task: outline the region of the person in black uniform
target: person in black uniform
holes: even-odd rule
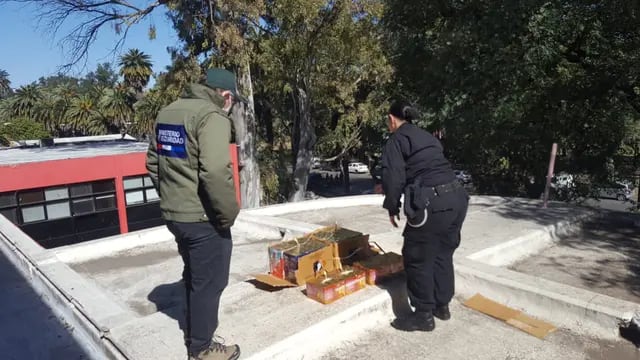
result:
[[[395,219],[400,219],[401,195],[404,195],[403,209],[407,218],[407,224],[403,232],[404,242],[402,251],[410,303],[416,310],[408,316],[395,319],[391,325],[397,329],[407,331],[432,331],[435,327],[434,316],[442,320],[448,320],[450,316],[448,305],[454,295],[454,281],[453,254],[461,242],[460,232],[467,212],[469,197],[466,191],[457,180],[449,162],[444,156],[442,146],[436,138],[412,123],[418,116],[417,111],[406,102],[396,101],[390,108],[388,116],[388,125],[391,135],[384,147],[382,159],[382,188],[385,195],[383,206],[388,211],[391,223],[394,227],[398,227]]]

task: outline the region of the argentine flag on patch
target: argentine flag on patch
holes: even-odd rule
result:
[[[187,156],[186,148],[187,138],[184,125],[159,124],[156,128],[157,153],[162,156],[178,158],[186,158]]]

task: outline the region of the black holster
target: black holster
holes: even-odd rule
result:
[[[419,224],[424,225],[426,218],[428,215],[427,208],[430,202],[431,198],[435,195],[432,189],[421,185],[420,181],[417,181],[405,187],[404,198],[404,211],[407,218],[408,225],[414,227]]]

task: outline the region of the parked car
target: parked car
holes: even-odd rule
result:
[[[362,163],[358,162],[353,162],[348,164],[348,171],[351,173],[365,173],[369,172],[368,166]]]
[[[459,181],[464,184],[467,184],[471,182],[472,180],[472,178],[470,174],[469,174],[464,170],[454,170],[455,175],[458,181]]]
[[[626,201],[631,199],[632,188],[629,184],[617,181],[610,184],[600,187],[598,193],[600,198],[605,198],[616,199],[620,201]]]

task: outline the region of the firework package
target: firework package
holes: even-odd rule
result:
[[[306,293],[309,298],[316,300],[324,304],[329,304],[343,297],[362,289],[366,286],[366,277],[364,272],[358,269],[345,268],[344,270],[331,273],[327,273],[306,282]]]
[[[365,287],[367,283],[374,284],[382,277],[402,271],[402,256],[392,253],[380,254],[372,249],[369,243],[369,235],[336,226],[328,226],[292,240],[279,242],[268,246],[269,264],[269,273],[256,275],[256,280],[272,287],[294,287],[306,285],[307,296],[324,304],[328,304]]]

